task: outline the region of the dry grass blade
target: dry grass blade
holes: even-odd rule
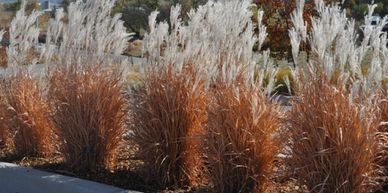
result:
[[[14,76],[6,77],[3,81],[1,95],[2,93],[1,118],[2,129],[7,133],[3,134],[6,136],[10,134],[13,140],[13,145],[18,156],[26,156],[33,155],[48,156],[54,152],[55,142],[53,132],[53,124],[50,118],[48,102],[43,98],[41,90],[37,81],[24,72],[19,72]]]
[[[310,192],[361,193],[372,192],[379,188],[375,180],[379,179],[379,169],[376,165],[375,158],[379,151],[378,142],[375,138],[376,130],[378,126],[378,119],[370,118],[363,116],[361,112],[361,106],[356,102],[351,102],[345,89],[340,86],[336,87],[332,86],[323,75],[317,75],[313,81],[304,84],[300,96],[302,101],[298,102],[294,102],[292,109],[289,113],[288,122],[291,141],[290,148],[290,157],[287,162],[301,183],[306,185]],[[374,115],[376,112],[368,112],[369,115]]]
[[[139,144],[140,148],[138,155],[145,163],[148,180],[156,183],[162,186],[182,185],[192,185],[199,181],[199,170],[201,165],[201,156],[199,153],[198,145],[199,141],[198,136],[203,133],[202,125],[206,118],[206,96],[202,82],[195,83],[193,76],[187,71],[180,73],[175,73],[171,68],[162,72],[151,72],[145,84],[144,88],[140,90],[137,96],[137,100],[134,104],[134,117],[133,140]]]
[[[90,66],[85,69],[77,68],[75,65],[68,68],[59,68],[50,75],[50,82],[49,97],[54,111],[53,119],[58,129],[58,134],[64,143],[63,152],[68,166],[75,170],[85,170],[104,169],[113,166],[119,144],[125,131],[124,123],[127,113],[126,101],[122,93],[122,89],[119,81],[121,76],[117,73],[101,70],[97,67]]]
[[[280,114],[275,104],[270,104],[264,95],[259,91],[251,87],[242,85],[236,86],[226,85],[219,83],[213,93],[213,97],[208,112],[208,121],[205,146],[207,168],[211,179],[215,186],[216,192],[266,192],[270,185],[270,178],[273,172],[274,160],[281,148],[281,145],[278,131],[280,127]]]
[[[377,139],[379,140],[379,144],[381,148],[380,154],[377,155],[377,159],[379,162],[379,164],[385,168],[384,172],[385,176],[388,176],[388,126],[388,106],[387,95],[386,90],[384,93],[383,91],[383,96],[379,104],[379,107],[381,111],[381,121],[380,125],[378,129]],[[387,182],[385,182],[385,187],[387,184]]]
[[[10,131],[7,127],[7,126],[9,119],[7,107],[6,103],[3,98],[2,100],[0,104],[0,126],[1,124],[0,131],[0,148],[4,150],[5,150],[12,147],[13,142],[12,137]]]

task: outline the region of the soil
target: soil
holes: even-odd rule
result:
[[[14,163],[23,166],[30,167],[46,171],[79,178],[94,181],[119,187],[125,189],[133,190],[142,192],[159,193],[205,193],[212,192],[209,187],[197,187],[195,188],[189,187],[182,189],[170,188],[168,189],[156,186],[153,184],[145,181],[141,171],[142,162],[136,158],[136,150],[129,148],[135,146],[128,144],[121,147],[116,166],[108,170],[103,169],[92,171],[83,172],[81,171],[73,171],[65,166],[63,158],[60,153],[56,153],[49,158],[31,157],[18,158],[12,155],[9,149],[0,148],[0,161]],[[301,186],[297,185],[296,180],[288,176],[283,175],[284,166],[279,162],[275,164],[279,166],[275,169],[276,177],[273,179],[274,183],[274,187],[267,192],[274,193],[303,193],[307,192]]]

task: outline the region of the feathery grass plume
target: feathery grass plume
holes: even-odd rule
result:
[[[50,156],[55,150],[54,126],[50,116],[49,106],[47,100],[43,97],[43,92],[38,81],[34,77],[30,76],[28,72],[20,70],[14,74],[4,77],[2,84],[1,96],[2,100],[1,109],[1,127],[4,129],[11,135],[16,155],[21,157],[28,156]]]
[[[212,92],[212,102],[208,109],[208,120],[206,132],[205,147],[206,160],[209,176],[215,187],[215,192],[266,192],[271,185],[270,178],[273,177],[274,161],[281,149],[280,130],[281,127],[280,122],[281,114],[277,104],[271,104],[262,91],[253,86],[248,86],[244,84],[230,85],[220,82]]]
[[[361,27],[363,36],[359,44],[359,37],[355,28],[355,21],[346,17],[346,10],[344,10],[337,4],[325,5],[324,1],[320,0],[315,1],[318,16],[311,18],[311,32],[307,34],[305,30],[307,26],[299,16],[303,13],[303,1],[298,1],[298,5],[292,16],[292,21],[294,26],[290,31],[290,37],[292,44],[292,51],[296,65],[296,71],[304,72],[309,71],[314,71],[317,67],[323,70],[326,75],[334,82],[341,78],[342,84],[347,84],[360,94],[368,95],[372,92],[376,94],[381,90],[381,84],[385,73],[388,68],[385,61],[387,50],[386,46],[387,42],[386,34],[381,31],[387,18],[383,18],[382,22],[376,26],[371,25],[372,17],[375,5],[370,5],[368,15],[365,16],[365,24]],[[306,42],[311,48],[311,52],[307,62],[307,66],[302,66],[296,59],[299,53],[300,42]],[[365,67],[366,56],[372,52],[373,59]],[[366,68],[367,72],[362,71]]]
[[[22,1],[21,9],[17,12],[11,23],[9,30],[9,40],[10,44],[7,49],[8,62],[8,66],[13,67],[19,65],[25,65],[30,64],[37,63],[36,51],[36,47],[38,43],[38,38],[40,29],[37,24],[38,17],[42,15],[42,13],[38,11],[32,11],[31,14],[27,15],[25,10],[26,6],[26,1]]]
[[[99,63],[110,64],[114,61],[123,59],[119,57],[127,47],[129,36],[124,26],[124,22],[120,19],[121,15],[117,14],[112,17],[111,12],[116,0],[77,0],[69,5],[67,9],[66,21],[64,21],[65,14],[60,10],[56,12],[55,17],[48,22],[46,43],[41,54],[41,58],[47,63],[55,63],[61,65],[67,65],[87,63]]]
[[[334,192],[343,193],[353,192],[357,193],[366,192],[375,192],[379,187],[378,180],[380,180],[381,168],[376,165],[376,157],[379,153],[379,146],[375,136],[379,121],[378,117],[374,117],[377,113],[371,109],[365,117],[362,105],[356,102],[352,102],[346,89],[343,86],[333,87],[325,75],[315,75],[315,80],[304,84],[300,94],[300,102],[295,101],[287,118],[291,142],[289,150],[290,156],[287,161],[301,184],[306,185],[310,192]]]
[[[171,67],[161,71],[152,71],[148,76],[146,80],[145,85],[137,94],[133,109],[134,121],[133,133],[132,138],[140,146],[138,155],[145,163],[148,181],[153,182],[161,186],[175,186],[195,185],[201,180],[199,174],[202,164],[201,155],[199,151],[199,137],[203,132],[203,124],[206,119],[206,110],[207,100],[203,81],[196,79],[194,72],[188,69],[181,72],[176,72]]]
[[[127,102],[123,96],[120,81],[121,74],[107,70],[103,70],[97,65],[83,66],[81,70],[76,64],[69,67],[59,67],[49,73],[49,90],[48,94],[53,114],[53,120],[58,130],[58,134],[63,143],[62,153],[65,157],[66,163],[70,169],[88,171],[99,169],[108,169],[114,165],[115,157],[117,153],[117,148],[121,141],[125,131],[124,122],[127,114]]]
[[[290,40],[292,49],[292,54],[294,62],[296,62],[298,58],[300,47],[301,42],[305,42],[307,39],[307,27],[306,23],[303,18],[304,8],[305,1],[297,1],[297,5],[296,9],[292,13],[291,17],[291,21],[294,25],[289,31]]]
[[[164,66],[174,63],[174,67],[179,71],[187,64],[195,65],[194,68],[200,70],[207,80],[212,81],[221,73],[228,75],[242,66],[238,64],[247,64],[256,63],[254,56],[253,47],[258,40],[254,35],[254,25],[251,18],[253,13],[250,11],[251,3],[249,0],[239,1],[234,0],[232,1],[211,1],[188,12],[189,20],[184,24],[179,17],[181,9],[179,5],[171,9],[170,26],[165,22],[156,23],[157,12],[153,12],[149,18],[149,22],[150,32],[145,35],[143,47],[144,56],[148,59],[143,64],[148,68],[164,68]],[[260,23],[260,40],[261,42],[266,38],[265,26]],[[246,70],[252,72],[251,76],[254,77],[253,70],[247,69]],[[223,18],[223,22],[220,22],[219,18]]]

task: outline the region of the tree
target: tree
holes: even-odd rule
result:
[[[148,21],[148,15],[159,7],[159,1],[155,0],[122,0],[118,1],[115,8],[114,7],[114,12],[118,12],[122,13],[122,19],[124,20],[125,24],[126,27],[133,32],[140,34],[142,29],[147,29]]]
[[[18,1],[11,3],[7,4],[6,3],[4,7],[6,11],[15,12],[19,10],[21,6],[22,1],[20,0],[16,0]]]
[[[258,8],[264,11],[263,22],[267,26],[268,36],[267,41],[264,46],[264,48],[271,48],[272,56],[277,57],[283,57],[287,53],[289,58],[292,58],[290,50],[291,50],[290,39],[289,41],[288,31],[292,26],[291,18],[291,14],[296,7],[295,0],[256,0],[254,1]],[[305,3],[303,16],[309,31],[311,21],[310,18],[316,14],[315,8],[315,4],[313,0],[306,0]],[[339,2],[343,2],[339,0],[323,0],[327,3]],[[309,50],[306,46],[305,50]]]
[[[256,0],[255,2],[258,8],[264,11],[263,22],[267,26],[268,36],[267,41],[264,46],[264,48],[271,48],[272,56],[277,57],[284,57],[284,53],[285,55],[288,50],[288,57],[292,57],[289,50],[291,49],[290,42],[288,35],[288,31],[292,25],[291,18],[291,14],[296,6],[295,1],[289,0],[288,1],[282,0]],[[305,21],[309,22],[312,15],[314,15],[314,4],[312,0],[307,0],[305,5],[305,9],[304,14]]]
[[[71,4],[69,3],[74,2],[77,0],[63,0],[61,4],[62,8],[63,6],[66,11],[67,9],[67,7]]]
[[[4,5],[4,10],[15,13],[20,9],[22,4],[22,0],[18,0],[12,3],[9,3]],[[26,0],[26,8],[25,8],[27,13],[31,13],[34,10],[38,10],[40,9],[40,5],[38,0]]]
[[[383,17],[388,14],[388,0],[378,0],[374,2],[377,3],[378,6],[376,7],[375,12],[377,14],[381,16],[382,17]]]
[[[354,6],[352,10],[352,15],[356,20],[360,20],[363,19],[364,15],[368,12],[368,4],[362,3],[364,4],[359,4]]]
[[[26,9],[27,13],[28,13],[34,10],[38,10],[40,9],[40,5],[38,0],[28,0],[26,5]]]

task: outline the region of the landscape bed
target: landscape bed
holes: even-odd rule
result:
[[[67,176],[80,178],[114,186],[128,190],[143,192],[178,193],[178,192],[185,193],[183,192],[192,193],[205,193],[212,192],[211,188],[206,186],[194,188],[191,187],[179,188],[174,187],[168,188],[159,187],[149,182],[145,182],[141,169],[142,164],[140,160],[136,159],[135,154],[135,150],[124,149],[122,146],[122,154],[119,154],[117,166],[109,170],[87,171],[88,172],[74,171],[70,168],[67,168],[63,162],[63,157],[59,155],[55,155],[51,158],[27,157],[20,159],[12,158],[12,156],[5,156],[4,152],[0,152],[0,162],[5,162],[14,163],[21,166],[28,167],[32,167],[39,170],[56,173]],[[303,193],[308,192],[301,187],[294,179],[281,176],[280,177],[273,179],[276,184],[270,192],[289,193]],[[284,167],[279,162],[279,168]]]
[[[291,16],[292,26],[288,29],[292,59],[288,67],[275,65],[269,50],[262,50],[268,35],[263,19],[265,13],[248,0],[210,1],[184,14],[180,5],[171,7],[169,22],[158,21],[158,11],[153,12],[149,17],[149,31],[135,47],[142,46],[140,64],[133,64],[122,54],[126,51],[130,38],[119,15],[111,15],[115,0],[79,0],[70,4],[66,11],[59,9],[47,23],[45,44],[38,46],[40,28],[36,23],[42,13],[38,11],[27,11],[25,2],[12,20],[9,30],[9,45],[2,52],[2,60],[5,66],[0,81],[0,161],[9,162],[143,192],[269,192],[300,193],[304,192],[369,193],[384,191],[388,183],[388,141],[387,122],[388,38],[382,29],[387,19],[375,26],[370,25],[375,4],[370,6],[361,30],[362,37],[358,37],[354,20],[349,18],[339,4],[327,4],[322,0],[314,1],[316,14],[307,21],[304,17],[305,1],[296,0]],[[286,104],[278,101],[280,94],[293,96]],[[37,72],[33,67],[45,70]]]

